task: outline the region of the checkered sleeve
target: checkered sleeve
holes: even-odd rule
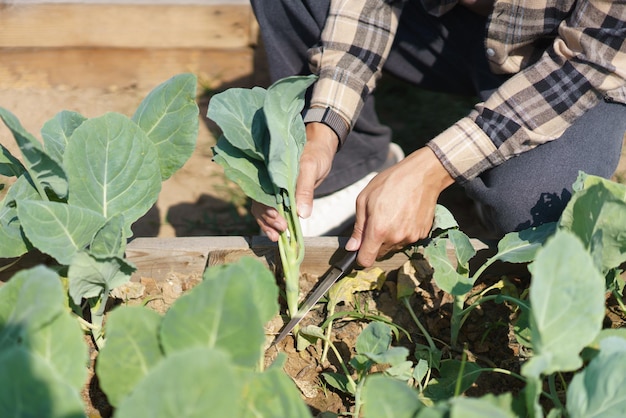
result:
[[[374,89],[394,38],[403,2],[390,0],[331,0],[329,15],[322,33],[320,44],[309,50],[309,59],[311,70],[320,76],[313,88],[311,102],[305,116],[305,122],[320,121],[330,126],[338,134],[341,144],[352,127],[362,108],[364,100]]]
[[[626,1],[586,0],[577,2],[569,15],[557,25],[555,39],[537,59],[522,70],[502,85],[490,98],[476,106],[469,116],[463,119],[428,143],[457,182],[463,183],[513,157],[559,137],[576,119],[606,97],[623,102],[625,97],[626,71]],[[498,14],[496,9],[491,26],[501,25],[502,33],[513,34],[532,29],[517,26],[511,21],[497,21],[498,17],[506,18],[506,13]],[[489,37],[487,47],[493,46],[493,60],[499,60],[498,51],[503,50],[497,45],[498,37]],[[551,10],[544,8],[536,24],[547,25]],[[524,11],[527,16],[538,15],[540,9]]]

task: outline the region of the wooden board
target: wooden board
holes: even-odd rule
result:
[[[127,258],[136,265],[137,269],[131,280],[138,281],[142,278],[148,277],[160,281],[167,280],[168,274],[201,276],[206,267],[235,261],[244,256],[257,257],[273,270],[279,260],[277,245],[266,238],[261,236],[249,238],[239,237],[200,237],[178,238],[137,238],[127,246]],[[331,263],[342,255],[347,238],[339,237],[313,237],[305,239],[305,257],[301,266],[301,271],[314,275],[320,275],[327,271]],[[375,265],[387,271],[399,268],[408,258],[403,254],[399,253],[387,259],[378,261]],[[478,250],[488,249],[482,242],[473,240],[474,247]],[[452,261],[456,260],[451,248],[448,256]]]
[[[198,281],[207,267],[234,262],[245,256],[254,257],[260,260],[272,271],[277,271],[280,261],[277,244],[262,236],[246,237],[238,236],[206,237],[143,238],[136,238],[127,245],[126,258],[136,266],[137,270],[131,277],[131,281],[138,282],[150,281],[156,283],[165,283],[173,277],[180,281]],[[347,237],[305,237],[305,257],[301,266],[301,272],[315,276],[320,276],[328,270],[331,264],[343,255]],[[0,272],[0,281],[7,281],[16,271],[45,262],[46,256],[39,254],[29,254],[15,265]],[[379,267],[387,272],[400,268],[407,260],[407,256],[401,252],[386,259],[377,261],[374,266]],[[470,240],[478,253],[473,259],[479,267],[494,251],[478,240]],[[514,273],[525,266],[510,264],[495,264],[492,270],[494,275]],[[452,263],[456,264],[454,250],[450,247],[447,254]],[[10,264],[13,260],[0,259],[0,267]]]
[[[231,85],[245,86],[253,83],[254,71],[254,48],[243,48],[230,50],[212,49],[139,49],[101,48],[16,48],[0,48],[0,88],[5,89],[32,88],[40,89],[61,86],[72,88],[135,88],[149,90],[174,75],[184,72],[191,72],[197,75],[200,83],[215,88],[214,81],[219,80],[220,85]]]
[[[187,4],[107,4],[99,3],[23,4],[15,3],[10,5],[2,3],[0,7],[0,47],[13,48],[65,48],[69,47],[104,48],[212,48],[227,49],[247,47],[255,43],[257,38],[257,28],[251,8],[248,4],[217,4],[209,5]]]

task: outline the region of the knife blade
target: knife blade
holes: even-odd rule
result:
[[[328,272],[324,275],[322,280],[315,290],[314,290],[279,334],[271,345],[274,346],[284,339],[299,323],[336,281],[350,273],[356,265],[357,251],[348,251],[342,258],[333,264]]]

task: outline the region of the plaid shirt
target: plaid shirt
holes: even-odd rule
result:
[[[489,20],[485,46],[492,72],[514,74],[485,102],[477,104],[470,114],[427,143],[457,182],[463,183],[513,157],[560,136],[576,119],[603,99],[626,103],[626,2],[622,0],[497,0]],[[391,0],[332,0],[329,14],[319,46],[308,51],[312,70],[320,76],[314,87],[310,108],[305,116],[305,122],[318,121],[326,123],[336,131],[342,143],[359,114],[365,97],[373,91],[393,41],[403,2]],[[441,15],[456,5],[456,0],[420,0],[432,15]],[[546,39],[553,40],[546,48]]]

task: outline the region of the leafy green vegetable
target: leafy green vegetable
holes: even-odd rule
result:
[[[197,417],[215,416],[242,417],[311,417],[310,412],[301,399],[297,388],[279,366],[273,365],[265,371],[258,370],[259,361],[262,357],[265,340],[262,326],[278,313],[278,290],[273,274],[256,259],[244,257],[236,263],[207,268],[201,283],[177,300],[162,317],[147,308],[123,306],[114,310],[107,324],[107,343],[100,352],[96,369],[102,387],[111,403],[117,407],[115,417],[149,416],[174,418],[182,416]]]
[[[131,226],[153,206],[158,197],[162,182],[186,161],[195,147],[198,129],[198,107],[195,101],[196,77],[192,74],[180,74],[157,86],[141,103],[133,119],[117,113],[108,113],[90,120],[75,112],[63,111],[44,124],[42,131],[43,145],[31,134],[25,130],[15,116],[6,109],[0,108],[0,117],[14,136],[24,161],[23,165],[3,147],[0,162],[0,172],[17,177],[0,204],[0,258],[17,258],[34,248],[56,259],[61,272],[69,277],[69,292],[76,306],[87,298],[92,309],[93,330],[97,331],[103,320],[104,309],[110,290],[128,281],[135,267],[123,259],[127,241],[132,235]],[[100,333],[97,343],[103,343]]]
[[[278,243],[285,279],[287,303],[290,315],[294,316],[298,309],[300,267],[304,254],[303,238],[295,206],[295,188],[299,165],[299,159],[306,140],[305,128],[300,114],[304,105],[304,96],[308,87],[316,80],[317,76],[294,76],[278,80],[266,90],[258,87],[250,89],[232,88],[211,98],[207,116],[218,124],[223,132],[214,149],[214,161],[222,166],[227,177],[240,186],[244,193],[253,200],[275,208],[287,220],[288,230],[280,234]]]

